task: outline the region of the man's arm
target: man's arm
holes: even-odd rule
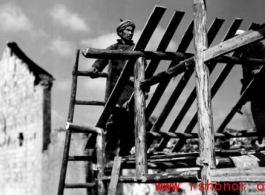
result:
[[[90,77],[93,78],[97,77],[97,75],[100,71],[101,73],[107,65],[109,61],[108,59],[97,59],[93,64],[88,70],[88,72],[94,73],[92,74],[95,75]],[[89,49],[90,48],[87,48],[83,50],[82,54],[85,56],[86,56],[86,54]],[[113,50],[113,45],[112,45],[107,48],[105,49],[112,50]]]

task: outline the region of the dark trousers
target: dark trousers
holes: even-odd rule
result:
[[[131,154],[129,153],[131,149],[134,145],[134,137],[135,139],[134,130],[134,118],[133,111],[131,114],[126,108],[122,107],[116,107],[112,115],[108,121],[106,125],[106,155],[107,159],[112,160],[116,154],[118,146],[120,147],[119,156],[123,156]]]

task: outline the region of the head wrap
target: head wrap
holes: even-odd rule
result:
[[[116,31],[117,31],[117,35],[120,36],[119,33],[119,32],[125,30],[123,29],[127,29],[125,28],[129,26],[133,27],[133,29],[135,29],[135,25],[132,21],[128,20],[121,20],[121,22],[117,28]]]

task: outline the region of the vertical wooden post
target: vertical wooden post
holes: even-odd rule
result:
[[[148,169],[147,168],[147,153],[146,142],[145,111],[145,94],[140,88],[140,82],[144,80],[145,78],[145,62],[144,58],[140,57],[136,62],[134,72],[134,86],[135,112],[135,122],[134,120],[135,128],[135,139],[136,161],[136,179],[140,179],[143,175],[147,174]]]
[[[201,174],[201,179],[204,184],[211,182],[210,173],[210,169],[216,167],[215,160],[214,138],[213,125],[212,110],[210,88],[209,71],[207,67],[204,63],[204,58],[203,51],[207,49],[208,46],[206,28],[207,28],[206,5],[205,0],[193,0],[194,20],[194,27],[195,49],[195,64],[196,86],[197,95],[198,117],[198,128],[199,141],[200,161],[203,167]],[[212,189],[205,189],[203,192],[204,195],[211,195],[215,193]]]
[[[96,143],[97,167],[98,175],[97,173],[98,185],[98,195],[106,195],[106,189],[102,180],[103,174],[104,176],[105,162],[105,136],[104,131],[100,128],[96,128],[98,129],[98,133]]]

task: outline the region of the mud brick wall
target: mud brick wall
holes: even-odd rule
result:
[[[0,195],[44,195],[56,194],[57,192],[64,142],[64,132],[59,133],[55,131],[51,134],[51,90],[53,79],[51,75],[33,62],[19,49],[16,43],[8,43],[0,62]],[[67,177],[70,181],[75,179],[75,183],[81,180],[85,183],[85,165],[80,163],[76,167],[70,164]],[[79,144],[72,147],[74,151],[75,155],[81,155],[83,148],[82,144],[83,137],[74,137]],[[83,190],[72,194],[85,194]],[[70,194],[70,191],[64,194]]]

